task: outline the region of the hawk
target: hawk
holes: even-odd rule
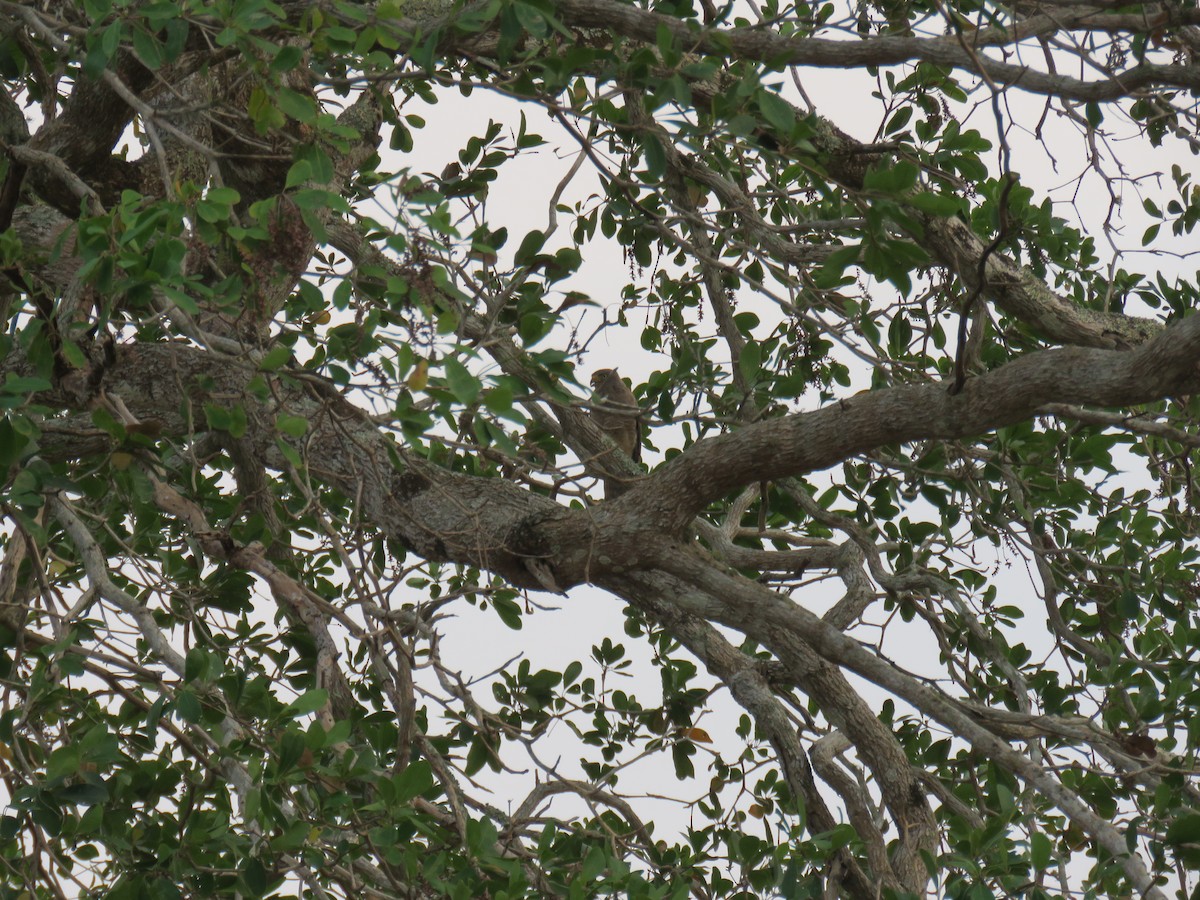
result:
[[[590,383],[600,404],[590,412],[593,420],[600,429],[604,431],[625,454],[635,461],[640,461],[641,441],[641,429],[639,416],[640,408],[632,392],[615,369],[600,369],[591,374]],[[625,487],[612,479],[605,479],[606,497],[617,496]],[[629,409],[629,413],[615,411]],[[607,407],[611,412],[599,407]]]

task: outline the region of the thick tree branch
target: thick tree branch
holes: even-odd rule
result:
[[[1142,64],[1113,74],[1110,78],[1091,82],[992,59],[977,51],[993,46],[1011,46],[1028,39],[1079,28],[1096,27],[1104,31],[1104,16],[1086,7],[1056,10],[1054,15],[1039,15],[1001,27],[984,28],[971,33],[969,53],[956,33],[944,37],[876,36],[857,41],[784,36],[768,28],[698,29],[674,16],[655,13],[611,0],[561,0],[556,13],[569,25],[611,30],[653,45],[664,31],[689,52],[782,65],[847,69],[920,61],[958,68],[987,77],[999,85],[1011,85],[1027,91],[1089,102],[1119,99],[1153,85],[1200,89],[1200,69],[1195,66]],[[1173,24],[1199,21],[1196,10],[1180,11],[1165,20]],[[1148,18],[1143,27],[1147,32],[1162,26]],[[1111,28],[1133,24],[1124,18],[1110,23]]]
[[[506,481],[450,473],[395,445],[373,422],[325,382],[310,376],[280,377],[273,385],[275,398],[262,406],[246,392],[254,367],[223,364],[217,375],[207,352],[178,344],[123,346],[105,384],[128,402],[136,417],[168,422],[168,433],[184,434],[200,425],[180,419],[179,410],[199,399],[190,385],[213,378],[217,395],[244,397],[252,427],[246,437],[269,466],[283,468],[273,424],[277,415],[302,416],[310,422],[309,434],[292,442],[316,474],[350,498],[361,498],[363,516],[426,558],[479,566],[527,587],[542,587],[544,582],[530,573],[530,561],[549,567],[559,588],[596,580],[605,572],[647,566],[646,545],[638,537],[681,532],[707,504],[751,483],[819,470],[880,446],[914,440],[972,436],[1034,416],[1046,403],[1079,403],[1114,407],[1146,402],[1199,389],[1200,315],[1181,321],[1137,351],[1111,351],[1070,348],[1037,352],[968,382],[962,393],[951,396],[942,384],[901,386],[860,395],[817,411],[759,422],[733,433],[701,441],[633,486],[625,496],[589,511],[573,511]],[[7,367],[22,367],[15,357]]]
[[[1137,349],[1128,351],[1069,348],[1038,351],[969,381],[962,392],[952,396],[943,384],[911,385],[863,393],[816,411],[762,422],[699,443],[652,474],[613,503],[629,509],[671,511],[662,524],[672,530],[682,529],[707,504],[754,482],[821,470],[877,446],[926,439],[950,439],[976,435],[1029,418],[1047,403],[1086,404],[1109,407],[1129,406],[1200,390],[1200,316],[1190,316]]]

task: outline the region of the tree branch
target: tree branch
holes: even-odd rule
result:
[[[670,510],[663,524],[673,532],[682,528],[707,504],[754,482],[817,471],[879,446],[923,439],[950,439],[976,435],[1032,417],[1047,403],[1088,404],[1113,407],[1146,403],[1200,389],[1200,373],[1195,362],[1200,351],[1200,316],[1189,316],[1134,351],[1064,348],[1035,352],[967,382],[962,393],[950,396],[944,384],[907,385],[860,394],[816,411],[755,423],[733,433],[701,441],[651,474],[614,503],[630,508]]]

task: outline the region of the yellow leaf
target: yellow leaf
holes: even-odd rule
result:
[[[423,390],[428,382],[428,374],[429,364],[427,360],[422,359],[418,361],[412,372],[408,377],[407,384],[410,389],[416,391]]]
[[[110,461],[114,468],[122,471],[127,469],[132,465],[134,458],[132,454],[122,451],[116,451],[111,454]]]
[[[766,813],[763,807],[757,804],[753,804],[748,809],[748,813],[755,818],[762,819]]]
[[[691,727],[684,730],[684,736],[694,741],[704,743],[711,743],[712,739],[708,733],[703,729],[698,727]]]
[[[323,325],[328,323],[331,319],[331,314],[329,310],[325,309],[311,315],[306,320],[309,324],[318,325]]]

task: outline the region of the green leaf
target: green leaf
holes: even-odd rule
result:
[[[489,411],[502,416],[510,416],[514,410],[514,396],[511,388],[505,385],[501,385],[494,388],[489,389],[484,396],[484,405]]]
[[[316,144],[306,144],[298,147],[296,152],[297,160],[307,163],[310,180],[317,184],[328,184],[333,180],[335,173],[333,163],[327,152],[320,146]]]
[[[278,450],[284,458],[289,464],[297,469],[303,469],[304,465],[303,460],[296,450],[283,440],[277,439],[275,445]]]
[[[231,208],[236,205],[241,201],[241,195],[236,189],[222,186],[216,186],[209,189],[205,196],[210,202],[223,205]]]
[[[298,718],[319,711],[328,704],[328,690],[320,689],[311,689],[287,706],[281,715],[286,718]]]
[[[884,135],[891,135],[903,129],[908,123],[912,117],[914,111],[914,107],[909,105],[905,105],[896,110],[889,119],[884,130]]]
[[[304,159],[299,159],[289,168],[285,182],[285,188],[291,188],[305,184],[313,180],[313,174],[312,167],[309,161]]]
[[[1200,813],[1188,813],[1178,817],[1168,825],[1165,835],[1167,843],[1175,845],[1186,844],[1200,844]]]
[[[275,371],[288,363],[292,358],[293,354],[291,348],[283,344],[275,344],[263,357],[259,364],[259,369],[263,371]]]
[[[260,87],[255,87],[252,91],[250,96],[247,110],[251,119],[259,133],[265,134],[269,131],[281,128],[285,124],[286,120],[283,114],[273,101],[272,95]]]
[[[11,418],[7,416],[0,420],[0,468],[6,469],[14,463],[19,457],[30,441],[23,435],[19,434],[13,426]]]
[[[428,761],[421,759],[412,762],[398,775],[393,778],[396,802],[405,803],[430,791],[436,783],[432,772],[432,768]]]
[[[456,399],[467,405],[474,405],[478,399],[482,386],[478,378],[471,374],[464,365],[454,358],[448,358],[445,363],[445,368],[447,384]]]
[[[244,889],[241,893],[248,897],[262,897],[267,893],[270,883],[267,871],[261,860],[256,857],[250,857],[243,863],[240,882]]]
[[[646,181],[655,182],[660,180],[666,171],[667,161],[665,152],[662,145],[656,136],[652,134],[642,135],[641,142],[646,167],[645,175]]]
[[[607,858],[602,848],[597,845],[593,845],[588,852],[583,861],[579,874],[580,881],[586,884],[595,880],[606,869]]]
[[[27,395],[42,391],[49,390],[52,386],[51,382],[46,379],[34,376],[19,376],[8,372],[3,387],[3,392],[8,394],[21,395]]]
[[[849,281],[846,271],[850,266],[858,262],[861,250],[860,243],[846,246],[834,251],[826,257],[824,262],[814,275],[814,281],[818,287],[827,289],[837,287]]]
[[[758,381],[762,365],[762,351],[757,342],[752,340],[747,342],[742,351],[738,362],[739,368],[744,379],[752,386]]]
[[[73,744],[59,747],[52,751],[46,764],[46,777],[50,782],[59,781],[74,775],[79,771],[82,757],[81,748]]]
[[[1045,834],[1038,832],[1030,836],[1030,859],[1034,870],[1039,872],[1046,871],[1050,865],[1052,853],[1052,842]]]
[[[508,597],[498,594],[492,597],[493,607],[503,623],[512,630],[521,630],[523,626],[523,611],[519,603]]]
[[[153,36],[141,27],[134,27],[132,34],[132,40],[134,51],[139,61],[149,69],[159,69],[165,61],[162,46]]]
[[[198,723],[202,716],[203,710],[196,695],[191,690],[181,690],[176,692],[175,701],[175,712],[182,721],[193,724]]]
[[[924,191],[920,191],[909,196],[905,202],[919,210],[934,215],[946,217],[955,215],[965,210],[966,204],[963,198]]]
[[[346,199],[336,192],[315,188],[296,190],[290,195],[294,203],[303,210],[332,210],[349,213],[351,209]]]
[[[199,311],[199,307],[196,303],[187,293],[169,285],[162,285],[163,294],[177,307],[184,312],[190,315],[194,315]]]
[[[535,256],[539,253],[544,245],[546,237],[542,231],[534,230],[526,234],[514,255],[514,263],[519,266],[526,266],[530,264]]]
[[[784,139],[790,135],[796,123],[795,113],[790,103],[777,95],[768,91],[764,91],[758,95],[758,103],[765,119]]]
[[[291,437],[296,438],[302,437],[307,431],[309,427],[308,420],[303,417],[281,414],[276,418],[276,427],[278,431]]]
[[[62,802],[80,806],[92,806],[107,803],[110,798],[110,793],[102,782],[87,782],[70,785],[62,789],[58,794]]]
[[[189,682],[206,679],[209,667],[209,654],[200,647],[194,647],[188,650],[185,660],[184,680]]]
[[[864,187],[869,190],[880,193],[897,195],[905,193],[915,186],[919,178],[920,170],[915,164],[904,159],[898,162],[870,170],[864,178]]]
[[[493,761],[493,753],[484,738],[477,736],[471,740],[466,756],[464,770],[466,775],[470,777],[477,773],[485,766]]]
[[[247,418],[244,408],[239,405],[229,409],[206,402],[203,407],[209,427],[215,430],[227,432],[236,438],[244,437],[247,427]]]
[[[315,100],[311,97],[284,87],[278,90],[275,98],[282,112],[292,119],[302,123],[309,123],[315,119],[317,112],[317,106]]]

